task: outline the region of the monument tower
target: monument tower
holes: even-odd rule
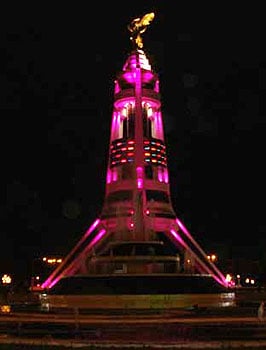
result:
[[[132,43],[132,50],[129,54],[121,71],[116,77],[114,84],[114,97],[110,136],[105,192],[102,210],[99,216],[76,245],[42,285],[43,288],[51,288],[60,278],[77,274],[87,275],[100,274],[140,274],[144,275],[157,274],[209,274],[221,285],[226,286],[225,278],[218,268],[208,259],[206,254],[178,218],[173,208],[170,191],[167,151],[165,143],[160,93],[160,83],[158,75],[154,72],[147,56],[143,48],[143,40],[142,36],[154,18],[154,13],[149,13],[140,18],[134,19],[128,26]]]

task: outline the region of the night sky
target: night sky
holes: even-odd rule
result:
[[[155,18],[143,36],[145,50],[155,71],[159,74],[168,158],[172,199],[177,215],[185,224],[199,243],[209,248],[221,243],[236,252],[239,246],[246,246],[248,252],[252,246],[266,250],[265,168],[266,134],[266,80],[265,23],[263,9],[250,4],[227,5],[223,2],[134,1],[130,2],[113,1],[106,9],[102,2],[91,7],[87,1],[56,5],[45,2],[29,6],[16,4],[2,11],[0,34],[1,185],[0,238],[1,245],[0,272],[27,273],[32,259],[47,254],[66,255],[99,214],[103,203],[115,75],[120,71],[131,48],[127,26],[131,20],[150,12],[155,12]]]

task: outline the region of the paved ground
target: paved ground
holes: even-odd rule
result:
[[[12,344],[31,350],[40,349],[40,345],[48,350],[56,347],[60,349],[74,348],[99,350],[104,349],[191,349],[239,349],[243,350],[258,349],[266,349],[266,319],[260,321],[254,316],[228,316],[202,315],[179,317],[172,315],[148,315],[144,316],[122,315],[109,316],[99,315],[76,315],[76,319],[73,315],[51,315],[18,313],[0,317],[0,345]]]

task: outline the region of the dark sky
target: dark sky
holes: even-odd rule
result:
[[[113,81],[117,72],[122,69],[125,59],[131,48],[127,26],[132,19],[154,10],[155,19],[144,34],[144,48],[154,69],[158,72],[160,79],[172,198],[177,214],[199,242],[208,246],[218,242],[234,247],[243,245],[265,247],[266,218],[265,203],[266,187],[265,183],[266,81],[265,27],[264,10],[250,3],[227,7],[224,2],[215,3],[211,2],[141,1],[125,2],[115,1],[106,9],[102,2],[91,7],[87,1],[56,5],[45,2],[13,8],[12,4],[2,12],[0,40],[1,179],[0,241],[1,245],[0,272],[24,270],[33,257],[56,253],[64,255],[69,251],[100,212],[103,201],[113,97]]]

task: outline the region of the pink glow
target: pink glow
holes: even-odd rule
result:
[[[115,94],[119,93],[120,92],[120,88],[117,80],[115,80],[115,89],[114,90]]]
[[[204,257],[205,256],[207,260],[207,255],[200,246],[194,239],[190,233],[188,231],[182,222],[177,218],[176,217],[176,221],[181,230],[185,233],[188,237],[198,249]],[[226,277],[219,271],[215,264],[208,260],[218,274],[222,280],[226,281]]]
[[[121,120],[123,120],[123,118],[120,113],[120,112],[115,111],[113,114],[112,122],[111,135],[111,140],[114,140],[120,138],[122,135],[122,124]],[[119,144],[116,145],[119,146]]]
[[[97,235],[95,237],[90,243],[88,246],[89,249],[95,245],[102,237],[106,232],[106,230],[105,229],[101,229]]]
[[[177,241],[181,243],[184,248],[186,245],[185,243],[177,232],[172,229],[171,228],[170,232],[174,237]]]
[[[161,112],[159,112],[157,113],[158,119],[158,125],[161,135],[162,140],[163,138],[164,133],[163,130],[162,116]]]
[[[50,288],[58,282],[61,278],[65,276],[74,274],[79,267],[80,257],[80,255],[85,255],[85,252],[86,252],[96,244],[102,237],[106,231],[105,229],[102,229],[95,237],[90,243],[87,247],[86,250],[77,256],[67,268],[50,284],[49,288]]]
[[[151,67],[147,58],[144,52],[145,51],[139,50],[137,54],[131,55],[127,60],[123,68],[123,71],[126,72],[125,74],[129,72],[133,72],[136,70],[137,64],[137,56],[138,54],[138,59],[140,66],[144,71],[144,82],[146,82],[150,81],[153,77],[154,76],[152,72],[151,71]],[[127,80],[127,81],[131,83],[133,78],[129,77],[132,79]],[[127,79],[127,75],[126,78]]]
[[[163,182],[167,184],[168,184],[169,181],[167,168],[160,167],[159,169],[158,167],[158,178],[159,182]]]
[[[154,112],[154,118],[153,133],[157,139],[164,140],[163,131],[163,127],[161,114],[160,112],[156,112],[155,114]]]
[[[49,288],[50,288],[56,284],[62,277],[69,275],[76,273],[75,272],[79,267],[80,255],[84,255],[99,241],[106,232],[105,228],[99,231],[99,232],[86,248],[85,251],[84,251],[77,256],[65,270],[61,272],[61,274],[57,277],[50,283]],[[48,287],[43,287],[46,288]]]
[[[89,237],[87,236],[90,235],[93,230],[99,225],[100,221],[100,219],[96,219],[95,221],[86,232],[85,235],[85,237]]]
[[[208,274],[213,276],[214,279],[220,284],[224,286],[226,286],[225,285],[222,280],[221,280],[216,276],[214,276],[212,272],[204,262],[200,259],[198,257],[184,241],[180,236],[175,230],[171,229],[170,232],[175,239],[188,251],[190,252],[191,256],[195,257],[194,258]],[[226,285],[227,287],[227,284]]]
[[[154,88],[155,92],[159,93],[159,80],[157,80],[155,84],[155,90]]]
[[[127,72],[123,75],[126,81],[132,84],[135,82],[136,78],[136,73],[128,72]]]
[[[143,168],[141,167],[137,167],[136,171],[137,173],[137,187],[138,189],[142,189],[143,187]]]
[[[107,184],[111,183],[111,181],[112,173],[110,169],[108,169],[107,172],[106,182]]]
[[[114,111],[112,120],[111,135],[111,140],[114,140],[116,137],[117,123],[118,123],[117,121],[118,117],[116,111],[115,113]]]
[[[53,280],[60,271],[64,268],[71,258],[82,244],[87,238],[95,229],[99,224],[100,223],[100,219],[96,219],[94,222],[86,232],[82,238],[77,244],[70,252],[60,265],[55,269],[42,285],[42,288],[48,288],[51,284]]]
[[[203,256],[204,257],[205,257],[208,262],[212,267],[218,275],[223,282],[222,283],[223,285],[227,285],[226,278],[216,266],[213,262],[208,260],[207,255],[199,245],[188,231],[182,222],[177,218],[176,217],[176,221],[181,230],[185,233],[190,240],[197,248]]]
[[[119,179],[118,178],[117,169],[113,169],[112,172],[112,181],[115,182]]]
[[[158,178],[159,182],[163,182],[163,169],[162,168],[158,168]]]
[[[169,181],[168,170],[167,168],[165,169],[164,170],[164,175],[165,183],[167,183],[168,185]]]

